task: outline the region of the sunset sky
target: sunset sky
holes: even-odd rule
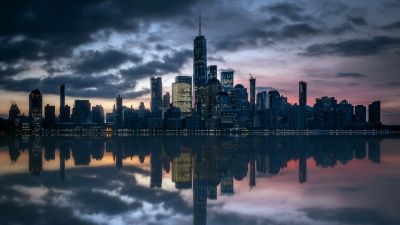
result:
[[[7,118],[10,101],[16,101],[22,112],[27,113],[29,92],[38,87],[44,95],[44,103],[59,106],[59,84],[66,83],[67,104],[72,106],[74,99],[90,99],[92,105],[101,104],[107,112],[111,110],[118,94],[124,97],[124,105],[136,108],[141,100],[149,107],[149,77],[154,75],[163,77],[164,92],[171,90],[171,84],[177,75],[192,75],[193,39],[198,34],[197,15],[202,14],[203,34],[207,37],[208,65],[217,64],[219,69],[233,69],[235,73],[235,83],[243,83],[247,88],[249,72],[257,79],[257,87],[270,87],[278,90],[293,103],[297,103],[298,81],[305,80],[308,84],[308,105],[313,105],[316,97],[333,96],[339,100],[346,99],[354,105],[362,104],[366,105],[375,100],[382,100],[382,121],[386,124],[400,124],[400,0],[289,0],[285,1],[263,0],[234,1],[230,0],[146,0],[124,0],[118,1],[88,0],[55,1],[51,0],[28,0],[24,1],[9,1],[0,7],[0,115]]]

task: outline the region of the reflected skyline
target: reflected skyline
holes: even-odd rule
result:
[[[381,136],[272,136],[267,138],[254,136],[246,137],[116,137],[105,139],[100,137],[87,139],[75,138],[38,137],[32,136],[28,138],[0,138],[1,149],[8,148],[8,159],[11,163],[8,167],[14,167],[24,162],[25,155],[28,155],[28,170],[20,170],[15,176],[29,173],[32,178],[40,180],[47,179],[48,173],[58,173],[58,180],[65,184],[60,183],[61,187],[75,181],[76,170],[94,171],[102,168],[106,168],[117,175],[126,173],[133,168],[143,168],[146,174],[141,183],[146,190],[177,192],[187,193],[190,189],[192,197],[191,203],[193,224],[214,224],[207,222],[214,219],[207,216],[218,201],[227,201],[231,198],[241,197],[245,193],[250,196],[264,190],[265,184],[277,182],[288,173],[296,172],[298,176],[292,176],[290,183],[297,182],[297,188],[308,188],[308,182],[315,183],[314,178],[320,178],[313,171],[317,170],[326,171],[328,177],[332,175],[332,169],[338,167],[342,170],[352,172],[352,168],[362,161],[369,169],[381,164],[381,142],[388,138]],[[100,173],[96,175],[86,175],[94,179],[108,179]],[[114,169],[110,169],[109,164],[103,164],[107,157],[111,157]],[[55,163],[60,166],[49,170],[47,164]],[[353,191],[351,187],[343,187],[343,191]],[[138,162],[134,164],[128,163],[132,160]],[[12,172],[4,176],[14,176]],[[107,207],[103,204],[100,208]]]

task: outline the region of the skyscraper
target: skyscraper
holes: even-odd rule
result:
[[[234,73],[233,71],[223,71],[225,72],[221,72],[221,83],[222,91],[227,92],[229,94],[231,93],[233,89],[233,85]]]
[[[213,78],[217,78],[217,65],[211,65],[209,66],[208,67],[208,80],[212,79]]]
[[[62,84],[60,87],[60,108],[65,106],[65,84]],[[61,114],[61,109],[60,112]]]
[[[368,113],[369,123],[373,125],[378,125],[382,122],[380,120],[380,116],[381,106],[380,101],[375,101],[370,104],[369,103],[368,109]]]
[[[162,106],[162,108],[167,109],[170,107],[170,98],[171,100],[170,96],[170,93],[168,92],[166,92],[163,97]]]
[[[307,83],[304,81],[300,81],[299,84],[299,106],[302,107],[306,106],[307,104]]]
[[[162,112],[160,111],[162,106],[162,81],[161,77],[152,77],[150,78],[151,84],[151,111],[154,115],[155,114]]]
[[[307,124],[306,119],[307,119],[306,116],[307,96],[307,83],[303,81],[300,81],[299,84],[299,106],[298,121],[297,128],[300,129],[305,129]]]
[[[192,78],[189,76],[177,76],[175,79],[175,83],[172,84],[172,102],[173,106],[178,108],[180,109],[182,113],[189,113],[191,112],[192,104]]]
[[[92,121],[93,123],[102,124],[104,123],[104,110],[102,106],[101,105],[97,105],[93,107],[92,108]]]
[[[56,120],[55,113],[55,106],[50,106],[48,103],[45,107],[45,115],[44,124],[46,128],[50,128],[54,126],[55,124],[55,118]]]
[[[193,74],[193,82],[195,97],[195,106],[200,109],[196,110],[201,111],[201,108],[204,108],[205,100],[206,96],[205,95],[205,87],[207,83],[208,78],[207,77],[207,50],[206,41],[205,37],[201,34],[201,17],[199,17],[199,34],[195,37],[194,42],[194,51]]]
[[[250,86],[250,111],[252,119],[254,117],[255,113],[255,93],[256,79],[251,76],[253,75],[250,75],[250,80],[249,78]],[[251,120],[253,123],[253,119]]]
[[[60,122],[63,123],[69,122],[70,114],[70,107],[67,105],[65,105],[65,84],[62,84],[60,87],[60,99],[59,116]]]
[[[91,121],[91,109],[89,100],[75,100],[75,102],[73,110],[73,118],[74,122],[79,124],[82,123],[90,123]]]
[[[29,96],[29,116],[31,120],[31,122],[32,130],[35,132],[39,131],[41,127],[42,113],[42,96],[41,92],[37,89],[36,89],[32,91]]]
[[[366,107],[362,105],[359,105],[355,106],[355,121],[359,123],[365,123],[366,121]]]
[[[116,109],[115,120],[115,124],[117,128],[122,128],[123,126],[123,100],[121,96],[119,94],[118,97],[116,99]]]

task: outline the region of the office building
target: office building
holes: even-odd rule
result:
[[[379,101],[375,101],[370,104],[369,103],[368,110],[368,118],[369,118],[368,122],[373,125],[377,125],[381,124],[380,116],[381,112],[381,102]]]
[[[168,109],[170,106],[171,100],[170,93],[168,92],[166,92],[163,97],[162,106],[163,109]]]
[[[223,92],[227,92],[228,94],[232,94],[231,93],[233,89],[234,72],[232,71],[223,71],[225,72],[221,72],[221,84],[222,90]]]
[[[362,105],[358,105],[356,106],[355,107],[355,122],[360,123],[366,123],[366,107]]]
[[[192,108],[192,86],[191,79],[193,79],[189,76],[176,76],[175,81],[172,85],[172,102],[173,106],[178,108],[180,109],[182,113],[190,113]]]
[[[55,110],[55,106],[50,106],[48,103],[44,108],[45,112],[44,125],[45,128],[50,128],[54,127],[56,121]]]
[[[217,80],[217,65],[212,65],[208,66],[208,80],[213,79],[211,78],[216,78]]]
[[[160,111],[161,113],[162,101],[162,81],[161,77],[152,77],[150,78],[151,86],[151,108],[150,108],[153,115],[157,116],[161,116]]]
[[[92,122],[95,123],[100,124],[104,124],[105,121],[103,120],[105,119],[104,114],[104,110],[102,106],[101,105],[97,105],[93,107],[92,108]]]
[[[208,79],[207,74],[207,49],[206,38],[202,35],[201,30],[201,18],[199,18],[199,31],[198,36],[195,37],[194,41],[193,76],[193,82],[195,102],[195,106],[200,113],[204,107],[206,95],[204,86],[205,87],[207,83]]]
[[[74,108],[73,109],[73,113],[72,118],[73,116],[73,122],[74,122],[78,124],[87,123],[91,123],[91,106],[89,100],[75,100]]]
[[[40,131],[41,127],[42,115],[42,96],[41,92],[37,89],[36,89],[32,91],[29,96],[29,117],[31,120],[31,128],[33,132],[37,132]]]
[[[116,99],[116,107],[115,120],[115,124],[116,128],[122,128],[123,126],[123,100],[121,96],[119,94],[118,97]]]

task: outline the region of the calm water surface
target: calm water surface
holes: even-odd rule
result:
[[[108,224],[112,225],[135,224],[274,224],[322,224],[326,225],[353,224],[400,224],[400,137],[356,136],[269,136],[265,137],[162,137],[64,138],[46,137],[0,138],[0,225],[27,224],[53,225],[58,224]]]

